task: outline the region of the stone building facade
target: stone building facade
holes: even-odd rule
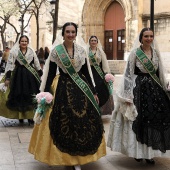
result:
[[[108,9],[112,4],[116,2],[120,4],[124,12],[125,32],[124,60],[125,58],[125,61],[132,47],[134,42],[140,31],[144,27],[150,27],[150,0],[85,0],[82,15],[82,21],[84,37],[85,41],[87,41],[88,37],[93,34],[98,36],[104,48],[105,41],[105,37],[104,33],[105,29],[105,15]],[[154,7],[155,15],[154,25],[155,33],[155,38],[157,41],[160,50],[165,62],[165,67],[170,71],[169,67],[170,59],[168,59],[170,55],[170,9],[168,8],[170,5],[170,0],[165,0],[163,1],[155,1],[155,9]],[[112,63],[111,67],[116,67],[116,65],[121,65],[121,68],[125,68],[124,67],[123,61],[109,62]],[[121,64],[117,64],[117,62],[122,62]],[[110,21],[112,18],[110,16]],[[118,71],[118,67],[116,71]]]
[[[104,17],[107,10],[110,5],[115,1],[117,1],[121,5],[123,10],[124,10],[125,17],[124,19],[126,27],[126,43],[125,52],[130,50],[135,39],[140,31],[143,27],[149,26],[150,14],[150,1],[148,0],[86,0],[84,4],[83,10],[82,13],[82,22],[84,30],[84,35],[86,42],[88,37],[92,34],[96,34],[98,36],[104,46],[104,21],[105,23]],[[160,50],[165,52],[170,51],[170,9],[167,7],[170,6],[170,1],[166,0],[162,1],[155,1],[155,24],[154,22],[155,30],[155,36],[158,41],[159,46]]]
[[[79,31],[83,37],[86,44],[90,35],[96,35],[99,39],[106,53],[107,51],[107,41],[113,45],[108,47],[114,51],[113,54],[109,53],[107,55],[110,64],[112,68],[116,68],[113,71],[121,73],[124,67],[125,61],[132,47],[134,42],[140,31],[144,27],[149,27],[150,21],[150,0],[63,0],[59,2],[59,9],[58,24],[60,28],[65,22],[71,21],[77,23],[79,27]],[[156,0],[158,1],[154,1],[155,5],[155,21],[154,19],[155,36],[160,50],[165,62],[165,66],[170,73],[169,65],[170,59],[168,59],[170,54],[170,0],[166,0],[160,1]],[[39,47],[44,47],[46,46],[51,47],[52,37],[52,25],[47,24],[48,20],[52,20],[49,11],[44,11],[40,18],[40,42]],[[31,40],[31,44],[36,50],[36,35],[35,22],[34,17],[31,22],[29,35]],[[106,40],[107,32],[113,31],[113,37]],[[123,30],[123,35],[121,38],[117,35],[119,30]],[[118,49],[120,44],[121,50],[121,56],[123,53],[123,57],[119,57],[120,54]]]

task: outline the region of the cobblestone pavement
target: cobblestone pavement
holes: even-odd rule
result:
[[[23,124],[20,124],[18,120],[12,120],[0,117],[0,170],[71,170],[71,167],[57,166],[52,167],[34,160],[33,156],[27,151],[32,130],[33,126],[29,126],[29,125],[26,119]],[[126,156],[116,152],[112,152],[108,147],[107,150],[107,155],[95,162],[87,164],[82,166],[82,170],[170,170],[170,158],[155,158],[156,162],[156,165],[149,165],[144,161],[140,163],[136,162],[133,158],[126,157]],[[104,116],[103,119],[103,124],[104,122],[106,141],[107,137],[109,128],[109,124],[111,116]],[[114,89],[116,90],[120,77],[116,77]]]

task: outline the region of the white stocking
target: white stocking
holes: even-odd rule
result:
[[[80,165],[76,165],[74,166],[75,170],[81,170],[81,166]]]

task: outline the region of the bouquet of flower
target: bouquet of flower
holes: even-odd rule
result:
[[[108,74],[105,75],[105,81],[106,81],[108,85],[109,92],[112,96],[113,92],[113,88],[114,76],[113,75],[108,73]]]
[[[109,81],[114,82],[114,76],[113,75],[108,73],[108,74],[105,75],[105,78],[106,82],[111,82]]]
[[[46,111],[50,106],[52,102],[53,98],[53,96],[48,92],[42,92],[38,93],[35,97],[35,101],[36,101],[38,105],[37,106],[37,110],[36,108],[35,114],[33,119],[36,124],[40,124],[42,120],[45,116]]]

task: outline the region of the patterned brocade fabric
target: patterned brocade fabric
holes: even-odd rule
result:
[[[53,140],[54,144],[61,151],[67,153],[73,156],[79,155],[81,156],[85,156],[90,154],[94,154],[98,149],[101,143],[103,135],[103,126],[102,121],[100,116],[92,104],[79,88],[72,80],[67,74],[62,73],[59,80],[56,92],[56,96],[55,101],[50,117],[49,121],[49,125],[51,136]],[[83,75],[80,75],[83,80],[87,81]]]

